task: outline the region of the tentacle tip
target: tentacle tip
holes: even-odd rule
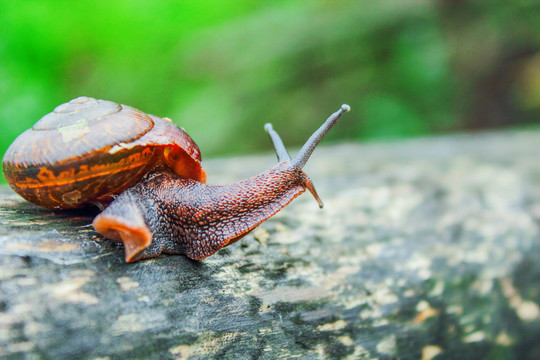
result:
[[[344,104],[341,106],[341,110],[343,110],[343,112],[348,112],[352,109],[351,108],[348,104]]]
[[[321,209],[324,207],[324,203],[323,202],[319,196],[314,186],[312,181],[308,178],[307,180],[306,178],[305,186],[307,190],[311,193],[317,202],[320,209]]]
[[[268,133],[273,130],[272,124],[270,123],[266,123],[264,126],[265,131]]]

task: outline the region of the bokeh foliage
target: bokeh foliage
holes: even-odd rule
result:
[[[270,120],[289,145],[298,146],[323,119],[346,101],[354,110],[328,137],[332,140],[355,140],[412,136],[539,121],[540,108],[540,6],[536,0],[434,1],[423,0],[257,1],[162,0],[153,2],[139,0],[19,1],[2,0],[0,6],[0,148],[2,153],[16,136],[58,105],[82,94],[130,105],[149,113],[169,117],[187,130],[198,143],[204,156],[268,150],[271,146],[262,125]]]

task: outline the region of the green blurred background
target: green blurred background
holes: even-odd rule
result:
[[[14,138],[59,104],[81,95],[116,101],[159,116],[167,116],[186,129],[199,145],[204,157],[268,151],[271,144],[262,128],[265,122],[272,122],[289,146],[299,146],[327,116],[346,101],[354,110],[327,136],[332,141],[356,141],[458,132],[512,125],[518,126],[540,122],[540,5],[538,1],[470,0],[289,1],[207,1],[140,1],[136,0],[22,1],[0,0],[0,150],[2,154]]]

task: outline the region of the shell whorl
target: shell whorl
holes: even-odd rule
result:
[[[85,97],[79,97],[59,106],[52,112],[44,116],[30,129],[19,136],[8,149],[3,161],[13,162],[35,166],[63,162],[71,158],[77,158],[101,149],[106,149],[120,143],[128,143],[140,138],[154,127],[154,121],[146,114],[132,107],[117,104],[112,102]]]
[[[82,96],[74,99],[64,104],[57,106],[54,111],[44,116],[31,128],[36,131],[41,130],[51,130],[75,124],[83,120],[85,120],[89,122],[98,120],[112,115],[121,111],[122,106],[110,101],[98,100],[91,98]]]

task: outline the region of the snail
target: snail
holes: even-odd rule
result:
[[[202,167],[200,150],[192,139],[169,119],[146,114],[132,107],[86,97],[79,97],[59,106],[51,113],[44,116],[33,127],[22,134],[10,145],[3,158],[3,168],[6,179],[14,191],[32,203],[49,208],[65,209],[96,205],[102,210],[94,219],[92,224],[97,232],[110,239],[124,243],[125,261],[130,262],[158,256],[162,253],[183,254],[192,259],[200,260],[237,241],[288,204],[307,189],[311,192],[322,208],[323,204],[316,192],[312,182],[302,169],[320,140],[350,107],[345,104],[328,118],[318,130],[314,132],[295,157],[291,159],[280,137],[270,124],[264,125],[274,145],[278,159],[277,165],[251,178],[227,185],[206,185],[206,173]]]

